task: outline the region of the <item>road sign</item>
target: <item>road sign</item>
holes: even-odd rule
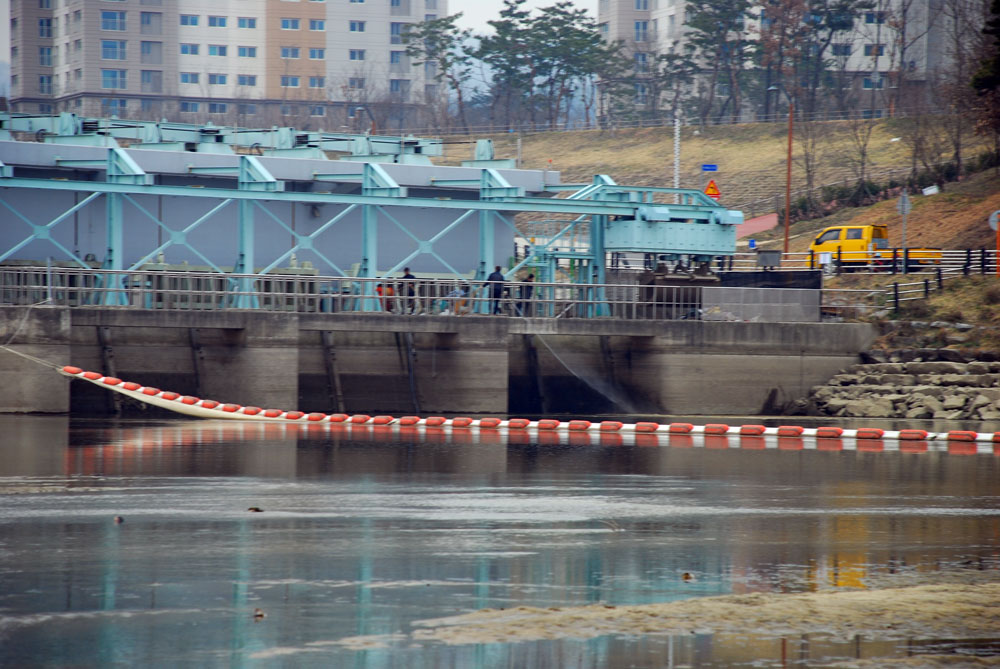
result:
[[[909,195],[904,191],[901,195],[897,203],[897,210],[900,214],[905,215],[909,213],[912,208],[912,204]]]
[[[996,210],[990,215],[989,220],[989,224],[990,228],[994,231],[998,231],[998,220],[1000,220],[1000,210]]]
[[[714,172],[718,171],[718,164],[702,164],[701,168],[703,172]]]
[[[704,191],[707,196],[717,201],[719,200],[721,194],[719,188],[714,180],[710,180]]]

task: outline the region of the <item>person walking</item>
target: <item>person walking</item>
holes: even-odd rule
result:
[[[535,275],[533,273],[528,275],[520,289],[520,301],[518,309],[519,315],[529,318],[532,314],[531,302],[534,286]]]
[[[415,282],[416,278],[411,272],[409,267],[404,267],[404,274],[402,278],[406,281],[405,286],[405,294],[407,297],[404,307],[404,313],[416,313],[417,309],[417,304],[415,299],[416,289]]]
[[[495,266],[495,270],[487,279],[492,308],[491,310],[492,314],[497,314],[501,313],[500,305],[504,287],[504,277],[500,270],[501,266]]]

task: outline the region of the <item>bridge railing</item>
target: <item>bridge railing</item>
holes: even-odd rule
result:
[[[365,279],[350,277],[296,275],[237,275],[213,272],[137,271],[52,267],[0,266],[0,305],[49,304],[76,308],[99,307],[155,310],[214,311],[245,309],[314,314],[359,312],[435,316],[455,316],[496,313],[517,317],[552,318],[613,318],[633,320],[672,320],[681,319],[779,322],[820,320],[821,314],[849,308],[853,312],[875,307],[852,299],[849,304],[838,298],[827,305],[827,293],[819,290],[726,287],[694,285],[585,284],[505,282],[496,292],[488,282],[460,279]]]

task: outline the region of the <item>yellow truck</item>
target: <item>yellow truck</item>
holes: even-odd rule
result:
[[[868,267],[875,270],[882,269],[890,269],[894,264],[901,269],[906,257],[907,268],[911,270],[926,266],[941,264],[941,249],[931,248],[908,248],[905,254],[902,248],[889,248],[887,225],[842,225],[825,228],[810,245],[810,267],[829,263],[847,270]]]

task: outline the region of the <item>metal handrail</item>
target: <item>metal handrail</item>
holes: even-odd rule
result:
[[[104,269],[50,267],[0,266],[0,305],[48,304],[78,308],[96,306],[134,309],[208,311],[247,309],[307,313],[365,312],[416,315],[445,315],[490,314],[496,311],[511,316],[547,318],[611,318],[633,320],[784,320],[781,308],[798,313],[793,320],[817,320],[824,303],[823,292],[800,289],[727,288],[693,285],[640,285],[636,283],[588,284],[505,282],[498,296],[493,294],[489,282],[459,278],[437,279],[367,278],[286,274],[247,275],[210,272],[185,272],[154,270],[115,271]],[[776,291],[785,291],[784,301],[775,302]]]

